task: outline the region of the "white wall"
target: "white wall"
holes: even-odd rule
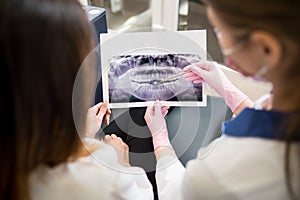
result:
[[[88,0],[79,0],[79,2],[83,5],[88,5]]]

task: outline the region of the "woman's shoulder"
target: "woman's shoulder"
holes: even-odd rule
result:
[[[199,150],[197,158],[187,163],[187,168],[184,180],[187,184],[194,188],[193,191],[197,194],[201,191],[203,195],[207,194],[209,198],[213,196],[219,198],[219,195],[227,195],[229,199],[234,199],[235,195],[240,195],[244,192],[250,192],[257,191],[261,188],[266,188],[265,193],[268,197],[270,195],[272,190],[277,189],[278,193],[283,192],[279,189],[284,185],[283,161],[284,163],[284,143],[272,140],[266,140],[258,138],[242,138],[226,136],[222,136],[206,147]],[[220,192],[211,193],[211,191],[221,191]],[[274,188],[268,188],[273,184]],[[243,191],[243,187],[248,189]],[[283,184],[275,185],[282,182]]]
[[[254,166],[257,166],[257,163],[271,164],[274,165],[276,164],[281,165],[283,161],[284,155],[284,151],[285,147],[284,142],[280,141],[250,137],[234,137],[223,135],[204,148],[201,148],[198,152],[197,158],[187,164],[200,165],[204,164],[210,169],[219,173],[227,169],[228,170],[236,168],[247,170]]]
[[[40,166],[31,174],[30,179],[31,195],[33,199],[83,199],[87,197],[87,195],[93,199],[93,197],[100,199],[105,198],[110,189],[109,186],[113,184],[116,174],[109,170],[105,167],[101,167],[101,165],[96,165],[90,162],[79,160],[74,162],[70,163],[61,164],[53,168],[44,165]]]
[[[75,161],[61,164],[52,168],[48,166],[44,165],[39,166],[30,176],[30,183],[32,199],[76,199],[99,199],[107,199],[111,195],[123,187],[135,181],[139,181],[140,176],[146,176],[144,171],[140,168],[136,167],[124,167],[118,164],[116,154],[112,146],[102,143],[103,146],[88,156],[80,158]]]

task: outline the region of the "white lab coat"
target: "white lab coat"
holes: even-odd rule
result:
[[[165,156],[158,160],[156,176],[160,200],[197,200],[201,199],[208,200],[220,199],[225,200],[245,199],[258,200],[270,199],[275,200],[289,199],[288,193],[285,185],[284,168],[283,164],[284,160],[284,143],[276,141],[268,140],[257,138],[237,138],[224,135],[216,140],[207,147],[200,150],[197,158],[188,162],[185,170],[175,156]],[[297,163],[293,162],[293,173],[294,183],[299,185],[298,174],[296,174]],[[294,151],[291,158],[292,161],[296,161],[298,154]]]
[[[120,199],[125,200],[138,199],[153,200],[153,193],[152,186],[147,177],[143,169],[138,167],[123,167],[117,163],[117,156],[115,151],[112,146],[100,142],[103,148],[96,151],[91,155],[86,157],[81,158],[77,161],[59,165],[53,168],[49,168],[48,166],[39,166],[32,174],[30,178],[30,193],[33,200],[80,200],[84,199],[93,200],[116,200]]]
[[[176,156],[163,156],[158,160],[156,176],[159,198],[161,200],[213,200],[217,199],[226,200],[264,200],[268,199],[277,200],[289,199],[285,179],[284,164],[284,151],[285,145],[283,141],[270,140],[261,138],[241,137],[235,137],[223,135],[220,138],[216,139],[206,147],[199,150],[197,158],[188,162],[185,169]],[[292,144],[293,149],[290,160],[291,160],[292,181],[295,191],[299,193],[299,167],[298,163],[299,156],[295,146],[300,143]],[[261,98],[254,106],[260,108]],[[264,99],[268,96],[263,96]]]

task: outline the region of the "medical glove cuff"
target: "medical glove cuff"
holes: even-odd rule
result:
[[[226,103],[233,113],[246,99],[250,98],[238,89],[234,87],[229,88],[231,89],[226,88],[224,99]]]
[[[160,147],[168,147],[172,148],[172,147],[169,140],[168,136],[168,132],[167,128],[164,128],[162,129],[158,132],[154,134],[151,135],[153,135],[152,137],[154,149],[155,150]]]

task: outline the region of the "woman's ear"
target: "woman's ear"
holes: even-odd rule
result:
[[[272,68],[276,66],[280,63],[282,56],[282,47],[278,39],[271,34],[268,33],[263,31],[254,31],[251,35],[251,41],[258,46],[258,54],[259,52],[264,60],[263,66],[264,65],[268,65],[271,69]]]

